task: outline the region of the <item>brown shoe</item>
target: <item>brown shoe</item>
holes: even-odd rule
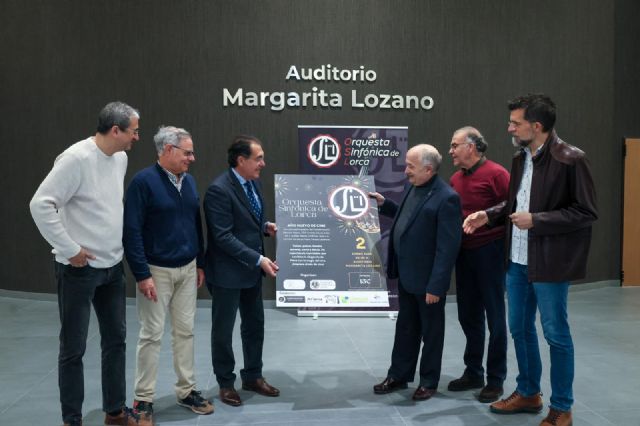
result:
[[[241,406],[242,402],[240,397],[236,390],[232,387],[230,388],[220,388],[219,395],[222,402],[228,405],[233,406]]]
[[[64,426],[82,426],[82,421],[78,421],[80,422],[64,423]]]
[[[264,378],[260,378],[253,382],[243,382],[242,387],[243,390],[252,391],[264,396],[275,397],[279,396],[280,392],[278,389],[268,384]]]
[[[398,390],[407,388],[407,382],[398,381],[388,376],[384,381],[378,384],[374,385],[373,389],[375,394],[387,394]]]
[[[570,410],[565,412],[550,408],[549,412],[547,416],[540,424],[540,426],[572,426],[572,415]]]
[[[437,391],[437,389],[433,389],[427,388],[423,386],[419,386],[414,393],[412,397],[412,399],[418,401],[422,401],[430,399]]]
[[[134,411],[126,407],[124,407],[119,414],[115,415],[106,414],[104,422],[105,426],[138,426],[138,416],[134,412]]]
[[[477,401],[484,403],[490,403],[498,400],[500,396],[502,396],[504,392],[502,386],[488,384],[484,387],[482,389],[477,396]]]
[[[515,390],[509,397],[491,404],[490,411],[494,413],[501,414],[530,413],[541,413],[543,406],[543,401],[540,393],[529,397],[524,397]]]

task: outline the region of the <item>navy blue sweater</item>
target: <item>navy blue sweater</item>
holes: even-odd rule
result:
[[[193,177],[185,173],[183,178],[180,194],[163,169],[157,164],[142,170],[135,175],[127,189],[124,210],[124,219],[123,242],[125,254],[131,270],[138,282],[151,276],[148,265],[152,265],[171,268],[184,266],[197,257],[197,265],[200,269],[204,264],[204,247],[201,221],[199,197]]]

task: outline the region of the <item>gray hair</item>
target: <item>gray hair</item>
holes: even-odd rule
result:
[[[101,134],[107,134],[113,126],[117,126],[124,131],[129,127],[132,118],[140,118],[139,111],[123,102],[117,101],[107,104],[100,112],[98,118],[97,132]]]
[[[410,150],[416,150],[420,157],[421,162],[423,166],[431,166],[434,172],[437,173],[440,167],[442,160],[442,156],[434,146],[427,144],[420,144],[411,148]]]
[[[463,133],[467,142],[476,146],[477,151],[482,154],[488,149],[488,144],[479,130],[471,126],[465,126],[455,131],[454,134]]]
[[[178,146],[182,139],[191,138],[191,134],[184,129],[171,126],[160,126],[156,134],[153,139],[155,144],[156,148],[158,154],[162,154],[166,145]]]

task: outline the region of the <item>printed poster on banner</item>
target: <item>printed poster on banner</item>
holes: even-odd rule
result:
[[[368,193],[374,191],[373,178],[343,175],[290,175],[276,174],[275,181],[276,221],[278,225],[276,257],[279,267],[276,279],[276,307],[389,307],[387,288],[379,252],[380,232],[376,202],[368,197]]]
[[[408,149],[408,126],[340,126],[318,125],[299,125],[298,129],[299,151],[299,173],[321,175],[352,175],[373,177],[376,189],[386,198],[400,202],[406,180],[404,173],[405,156]],[[359,311],[397,311],[397,280],[387,280],[389,299],[389,308],[372,307],[353,309]],[[392,218],[380,217],[381,240],[379,244],[382,264],[386,265],[387,247]],[[342,307],[335,308],[317,308],[312,310],[343,311]],[[311,308],[300,308],[300,310],[311,310]]]

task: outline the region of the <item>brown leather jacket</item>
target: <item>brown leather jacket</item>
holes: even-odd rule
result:
[[[544,282],[569,281],[585,278],[586,266],[591,238],[591,225],[597,218],[595,189],[588,161],[583,151],[562,141],[553,130],[539,153],[534,157],[529,209],[533,218],[533,228],[529,229],[528,254],[528,281]],[[507,262],[510,256],[512,224],[506,216],[517,210],[516,197],[524,169],[525,154],[520,149],[514,156],[512,163],[508,200],[487,210],[490,225],[504,222],[506,230],[505,242],[506,248],[505,253]]]

